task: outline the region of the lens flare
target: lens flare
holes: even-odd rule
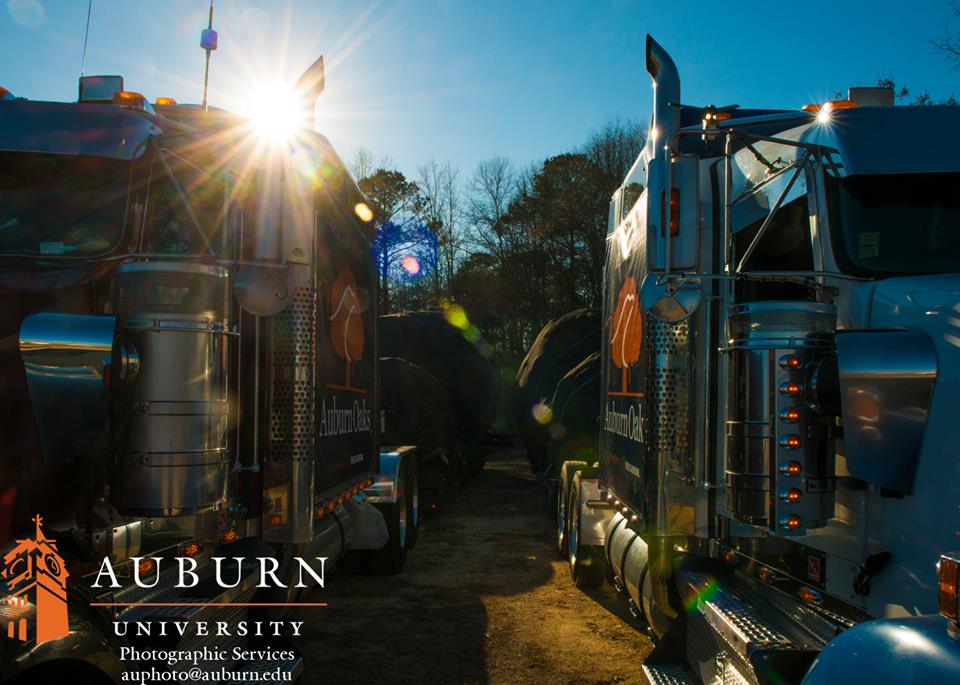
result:
[[[412,255],[408,255],[402,259],[401,264],[402,268],[410,275],[417,275],[420,271],[420,264],[418,259]]]
[[[551,422],[553,415],[552,410],[549,406],[542,402],[538,402],[532,409],[533,418],[541,425],[545,425]]]

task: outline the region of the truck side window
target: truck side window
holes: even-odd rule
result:
[[[152,166],[144,244],[143,251],[162,254],[201,255],[208,253],[204,236],[216,252],[220,243],[220,234],[223,224],[224,200],[224,185],[212,176],[172,155],[167,155],[166,159],[175,178],[168,175],[159,157]],[[198,230],[197,222],[203,234]]]
[[[745,266],[745,271],[812,271],[814,267],[807,194],[803,194],[780,207]],[[764,299],[807,299],[808,289],[798,284],[780,283],[761,283],[746,281],[738,284],[738,299],[745,301]],[[757,234],[766,217],[764,216],[738,231],[733,238],[737,264]]]

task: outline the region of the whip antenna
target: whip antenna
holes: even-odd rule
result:
[[[92,4],[93,0],[89,0],[88,5],[88,10],[86,20],[86,25],[83,45],[81,66],[80,75],[82,79],[84,73],[89,33]]]
[[[217,50],[218,38],[217,33],[212,29],[212,25],[214,6],[214,0],[210,0],[208,23],[208,27],[201,32],[200,47],[206,51],[206,58],[202,104],[202,108],[206,111],[208,107],[208,88],[210,60],[212,51]]]

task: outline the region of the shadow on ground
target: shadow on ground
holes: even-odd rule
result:
[[[552,525],[545,512],[542,494],[519,451],[501,451],[490,455],[485,471],[461,487],[458,499],[438,515],[425,519],[416,549],[410,553],[403,573],[397,576],[341,575],[328,578],[326,590],[304,600],[329,602],[328,608],[296,611],[294,619],[305,621],[299,646],[305,656],[304,683],[437,683],[441,684],[534,683],[638,683],[640,666],[651,645],[631,624],[626,605],[609,586],[586,593],[576,590],[553,548]]]

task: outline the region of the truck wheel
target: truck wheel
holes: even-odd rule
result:
[[[408,487],[407,506],[407,522],[406,545],[407,550],[413,549],[418,539],[421,520],[419,483],[419,464],[415,455],[408,460],[404,467],[407,471],[408,476],[407,483]]]
[[[379,571],[389,574],[397,574],[401,571],[405,561],[407,549],[407,541],[409,530],[408,507],[409,490],[405,470],[401,467],[397,472],[396,495],[397,502],[379,506],[387,527],[389,538],[385,546],[376,552],[376,561],[375,566]]]
[[[578,470],[587,466],[586,462],[580,461],[567,461],[562,464],[556,500],[557,505],[556,514],[556,533],[557,549],[561,558],[566,558],[568,552],[567,539],[568,535],[567,506],[570,495],[570,483],[574,473]]]
[[[581,503],[580,498],[582,473],[578,471],[574,476],[570,486],[570,494],[568,508],[569,523],[568,556],[571,576],[576,587],[596,587],[602,584],[605,573],[603,547],[583,544],[581,533]]]

